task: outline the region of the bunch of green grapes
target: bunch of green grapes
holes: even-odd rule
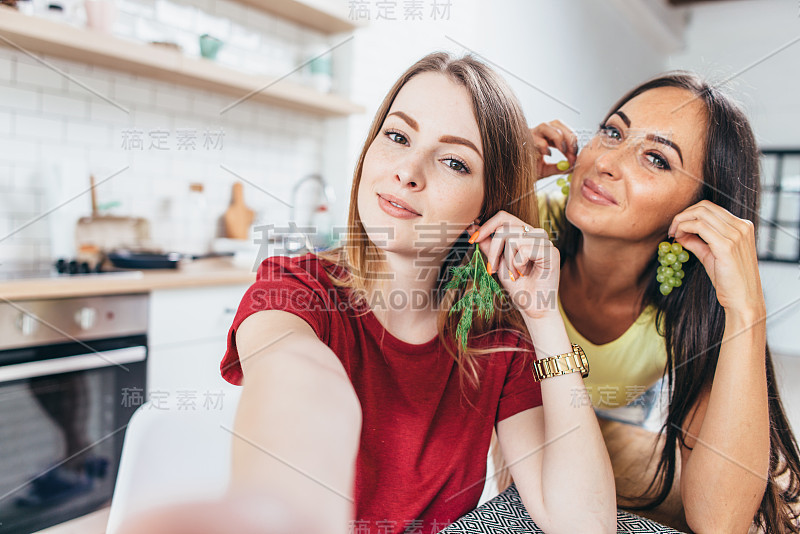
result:
[[[672,243],[664,241],[659,244],[658,251],[659,263],[662,264],[658,267],[656,279],[660,283],[659,290],[665,296],[671,293],[673,288],[681,286],[685,274],[681,266],[689,259],[689,254],[678,242]]]

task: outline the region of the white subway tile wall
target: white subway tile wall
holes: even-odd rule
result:
[[[292,184],[306,174],[321,171],[323,118],[247,100],[225,112],[221,111],[239,98],[198,90],[44,55],[41,62],[18,50],[0,46],[0,263],[23,261],[46,261],[59,254],[74,254],[74,242],[62,242],[79,217],[90,214],[89,173],[96,177],[98,204],[121,203],[108,213],[148,217],[154,244],[166,250],[182,251],[178,229],[190,217],[185,208],[190,182],[204,183],[208,209],[208,239],[215,238],[219,220],[229,204],[231,184],[244,181],[246,201],[257,213],[257,223],[285,224],[288,217]],[[221,0],[168,1],[164,0],[120,0],[115,36],[143,42],[157,40],[178,42],[186,55],[199,56],[198,36],[206,32],[226,41],[216,61],[254,73],[281,76],[295,70],[307,57],[309,49],[328,44],[326,36],[238,3]],[[302,69],[288,77],[292,82],[309,83]]]

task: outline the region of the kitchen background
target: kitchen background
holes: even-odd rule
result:
[[[188,64],[201,80],[220,65],[245,74],[250,83],[265,75],[278,79],[268,89],[277,99],[245,98],[249,91],[210,90],[198,82],[176,82],[164,71],[155,74],[133,69],[126,61],[102,66],[66,48],[43,55],[17,44],[16,19],[23,12],[84,31],[81,38],[107,44],[108,35],[87,28],[83,0],[62,0],[63,11],[47,9],[50,0],[18,0],[19,13],[0,8],[0,270],[22,262],[47,262],[76,256],[75,221],[91,213],[89,175],[95,176],[100,213],[148,219],[152,248],[187,253],[227,249],[221,218],[230,204],[232,184],[243,183],[245,202],[256,214],[247,239],[236,245],[249,269],[260,250],[258,225],[284,227],[291,218],[323,227],[320,243],[328,242],[330,228],[345,224],[353,169],[375,108],[398,75],[415,60],[434,49],[475,53],[502,72],[521,100],[530,125],[558,118],[580,132],[593,131],[608,107],[631,86],[656,73],[673,68],[690,68],[724,85],[742,101],[752,119],[760,145],[766,149],[800,149],[800,6],[796,0],[737,0],[704,2],[653,0],[492,1],[466,0],[283,0],[274,2],[217,0],[116,0],[117,17],[109,33],[126,42],[168,41],[180,46],[185,57],[200,58],[199,35],[209,34],[224,42],[214,60]],[[768,332],[783,385],[800,379],[798,234],[800,226],[800,157],[785,159],[783,191],[777,213],[783,222],[775,246],[782,262],[761,262],[762,277],[769,313]],[[286,4],[312,6],[314,11],[339,15],[323,22],[280,12]],[[800,430],[800,393],[784,387],[785,403],[796,428]],[[309,175],[320,175],[329,186],[326,212],[313,212],[323,191]],[[140,51],[159,65],[161,50],[143,47]],[[761,211],[767,220],[774,218],[771,203]]]
[[[796,148],[800,142],[800,91],[800,8],[794,0],[679,2],[677,7],[662,0],[480,2],[476,0],[321,2],[358,27],[355,31],[322,31],[240,2],[224,0],[117,0],[119,14],[111,32],[119,38],[141,42],[173,41],[189,56],[199,56],[198,36],[206,32],[225,41],[215,61],[250,74],[286,77],[282,80],[345,95],[365,112],[333,116],[246,100],[228,109],[244,95],[227,95],[156,80],[144,75],[46,55],[40,61],[11,46],[0,46],[0,237],[0,263],[75,255],[74,220],[89,213],[88,175],[97,177],[98,204],[120,203],[106,213],[147,217],[155,245],[180,252],[206,250],[221,232],[219,219],[229,205],[231,184],[243,180],[246,203],[257,212],[255,224],[287,225],[293,185],[308,174],[320,174],[334,190],[329,212],[312,221],[321,227],[344,224],[352,170],[374,109],[398,74],[414,60],[433,49],[476,52],[503,72],[520,97],[531,126],[557,117],[579,131],[592,131],[604,111],[631,85],[668,68],[689,68],[725,84],[746,105],[763,148]],[[763,264],[768,304],[776,313],[770,319],[770,341],[777,352],[797,354],[798,306],[790,304],[800,293],[797,264]],[[779,210],[785,231],[777,232],[780,247],[797,259],[799,196],[797,182],[787,182]],[[62,2],[74,26],[86,23],[80,0]],[[331,49],[320,76],[302,63]],[[800,174],[796,157],[786,163],[786,176]],[[41,13],[48,3],[43,0],[23,0]],[[190,196],[191,183],[202,183],[204,193]],[[317,193],[312,186],[299,189],[298,207],[305,192]]]

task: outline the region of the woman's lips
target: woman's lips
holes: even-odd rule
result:
[[[582,196],[593,203],[603,205],[617,205],[617,203],[611,195],[602,188],[590,180],[586,179],[583,183],[580,190]]]
[[[403,219],[407,219],[414,218],[420,216],[419,214],[415,213],[403,208],[398,207],[392,204],[381,196],[378,194],[378,203],[382,210],[386,213],[394,217]]]

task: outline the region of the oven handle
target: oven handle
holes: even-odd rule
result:
[[[39,361],[8,365],[0,367],[0,383],[29,378],[39,377],[83,370],[96,369],[117,365],[125,369],[123,364],[144,361],[146,357],[146,346],[136,346],[119,349],[110,350]]]

